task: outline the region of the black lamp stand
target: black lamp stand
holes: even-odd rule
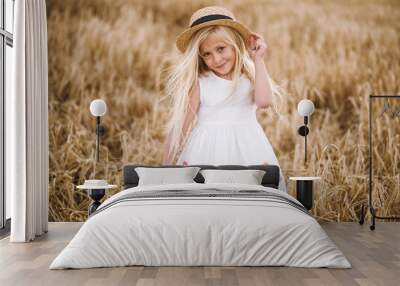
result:
[[[104,127],[100,125],[100,116],[96,116],[96,162],[99,162],[99,150],[100,140],[100,136],[103,136],[105,132],[105,128]]]
[[[104,197],[105,193],[105,189],[89,189],[87,192],[91,199],[93,200],[90,206],[89,205],[88,213],[89,217],[101,204],[100,200]],[[100,158],[99,157],[99,153],[100,137],[104,135],[105,131],[104,127],[100,125],[100,116],[96,116],[96,150],[95,159],[96,163],[98,163]]]
[[[305,149],[304,156],[305,154],[304,160],[306,165],[307,163],[307,136],[309,133],[309,128],[307,127],[308,123],[308,116],[304,116],[304,125],[299,128],[298,131],[299,135],[303,136],[305,141],[304,147]]]

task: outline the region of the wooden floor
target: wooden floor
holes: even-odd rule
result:
[[[376,231],[370,231],[368,225],[360,226],[356,223],[326,223],[322,225],[331,238],[335,242],[352,264],[353,269],[313,269],[282,267],[130,267],[75,270],[48,270],[49,264],[73,236],[80,227],[82,223],[49,223],[49,233],[31,243],[24,244],[10,243],[8,238],[2,239],[0,243],[0,285],[50,285],[57,286],[66,285],[70,286],[79,285],[165,285],[169,286],[190,285],[298,285],[400,285],[400,223],[378,223]]]

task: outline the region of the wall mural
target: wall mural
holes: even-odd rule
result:
[[[314,186],[314,205],[311,211],[317,219],[332,221],[357,221],[361,208],[368,200],[368,102],[370,94],[400,94],[400,51],[398,47],[400,32],[399,19],[400,10],[397,1],[349,1],[345,4],[336,2],[304,1],[265,2],[232,0],[222,1],[185,1],[175,0],[155,1],[133,0],[111,0],[71,1],[53,0],[47,2],[49,62],[49,116],[50,166],[49,221],[82,221],[86,219],[90,200],[85,192],[77,190],[76,186],[88,179],[106,179],[109,184],[122,186],[122,166],[127,163],[162,164],[166,125],[171,104],[164,91],[167,71],[180,55],[175,45],[175,37],[186,28],[193,12],[202,7],[217,4],[229,8],[237,18],[252,30],[263,36],[268,46],[264,59],[270,75],[286,92],[278,103],[278,108],[257,109],[257,117],[276,154],[286,179],[287,191],[294,196],[295,184],[288,180],[289,176],[311,175],[322,177]],[[382,214],[400,214],[400,198],[398,194],[398,175],[391,173],[385,180],[384,201],[377,195],[372,198]],[[297,111],[297,104],[304,98],[310,99],[316,108],[308,122],[307,164],[304,164],[304,140],[297,131],[304,121]],[[93,99],[103,99],[108,106],[100,124],[106,129],[99,145],[100,158],[96,163],[96,120],[88,109]],[[399,124],[392,124],[388,130],[382,120],[375,122],[376,129],[389,143],[399,139]],[[376,172],[385,172],[393,166],[390,160],[400,161],[399,148],[393,144],[390,155],[380,157],[381,161],[374,166]],[[381,104],[382,119],[391,113],[399,116],[399,107]],[[107,195],[118,192],[119,188],[107,189]]]

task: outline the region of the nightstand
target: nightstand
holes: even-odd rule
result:
[[[117,185],[109,185],[106,180],[85,180],[85,184],[77,186],[78,189],[83,189],[87,190],[87,193],[89,196],[93,201],[90,205],[88,209],[88,215],[90,216],[101,204],[100,200],[104,197],[106,189],[113,188],[117,187]]]
[[[301,202],[306,209],[309,210],[312,208],[313,204],[313,181],[319,180],[322,178],[320,177],[290,177],[289,180],[297,181],[296,182],[296,196],[297,200]]]

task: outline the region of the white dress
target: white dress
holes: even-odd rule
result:
[[[251,97],[253,91],[253,87],[250,81],[246,76],[242,75],[239,80],[233,93],[234,81],[224,79],[209,71],[208,74],[199,78],[200,92],[200,105],[198,113],[197,124],[193,129],[178,159],[177,164],[200,165],[198,164],[215,165],[245,165],[266,164],[279,165],[278,161],[272,147],[256,117],[256,111],[257,107]],[[279,189],[286,191],[285,181],[281,171],[281,176],[279,185]]]

